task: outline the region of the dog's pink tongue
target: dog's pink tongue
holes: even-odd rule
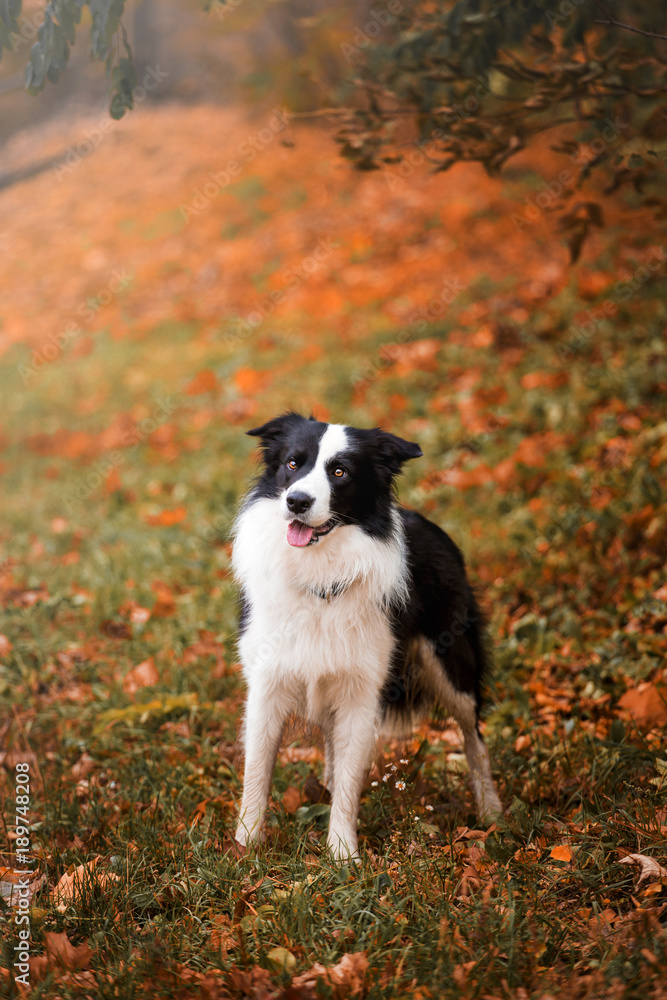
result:
[[[293,546],[303,547],[308,545],[313,535],[313,528],[302,523],[296,520],[289,523],[287,530],[287,539],[289,544]]]

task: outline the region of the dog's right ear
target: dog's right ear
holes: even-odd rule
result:
[[[247,431],[248,435],[261,438],[262,457],[267,466],[278,457],[282,441],[288,428],[304,419],[300,414],[290,412],[273,419],[258,427]]]
[[[281,418],[276,418],[256,428],[246,431],[246,435],[269,439],[275,437],[279,431],[284,418],[280,417]]]

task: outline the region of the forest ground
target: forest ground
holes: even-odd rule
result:
[[[0,336],[0,479],[2,494],[0,602],[0,735],[6,852],[1,859],[3,978],[11,995],[61,997],[607,997],[664,998],[667,813],[665,794],[667,547],[664,248],[646,218],[612,204],[574,267],[554,229],[548,196],[563,165],[547,148],[535,149],[493,180],[472,165],[441,176],[351,173],[322,129],[289,125],[273,111],[251,119],[228,109],[168,105],[139,109],[96,141],[98,122],[62,133],[17,134],[7,152],[7,166],[20,172],[35,157],[52,165],[0,191],[2,302]],[[488,617],[494,664],[483,723],[506,815],[490,829],[478,830],[457,730],[445,720],[427,720],[409,741],[384,745],[363,795],[360,818],[361,866],[337,868],[321,852],[328,807],[313,801],[311,771],[321,777],[322,749],[297,731],[288,735],[275,773],[266,846],[240,859],[230,849],[243,770],[236,747],[244,694],[235,652],[236,592],[230,573],[230,530],[236,506],[255,468],[248,429],[287,408],[361,426],[382,425],[423,446],[400,483],[400,499],[440,523],[461,546]],[[30,888],[31,988],[12,982],[16,926],[15,785],[18,764],[30,771],[30,841],[36,872]]]

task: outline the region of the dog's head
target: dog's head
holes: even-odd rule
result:
[[[341,525],[356,524],[369,533],[380,535],[388,530],[393,484],[405,461],[423,455],[420,447],[380,429],[363,430],[342,425],[322,423],[312,418],[307,419],[295,413],[288,413],[246,433],[260,438],[265,470],[261,483],[264,493],[279,499],[281,512],[287,522],[287,540],[291,546],[303,547],[312,545]]]

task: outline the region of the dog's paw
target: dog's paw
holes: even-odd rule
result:
[[[502,818],[504,813],[502,805],[498,796],[494,794],[486,797],[483,806],[479,810],[479,818],[481,823],[486,827],[488,827]]]
[[[245,825],[240,823],[237,828],[234,837],[236,843],[247,850],[255,844],[264,843],[266,836],[266,830],[262,827],[256,827],[250,830]]]
[[[223,840],[223,849],[224,853],[239,859],[245,857],[249,849],[245,844],[240,843],[234,838],[228,835],[226,835]]]
[[[341,864],[345,864],[349,863],[360,864],[360,859],[356,837],[344,837],[334,834],[329,834],[327,842],[327,851],[334,861]]]

